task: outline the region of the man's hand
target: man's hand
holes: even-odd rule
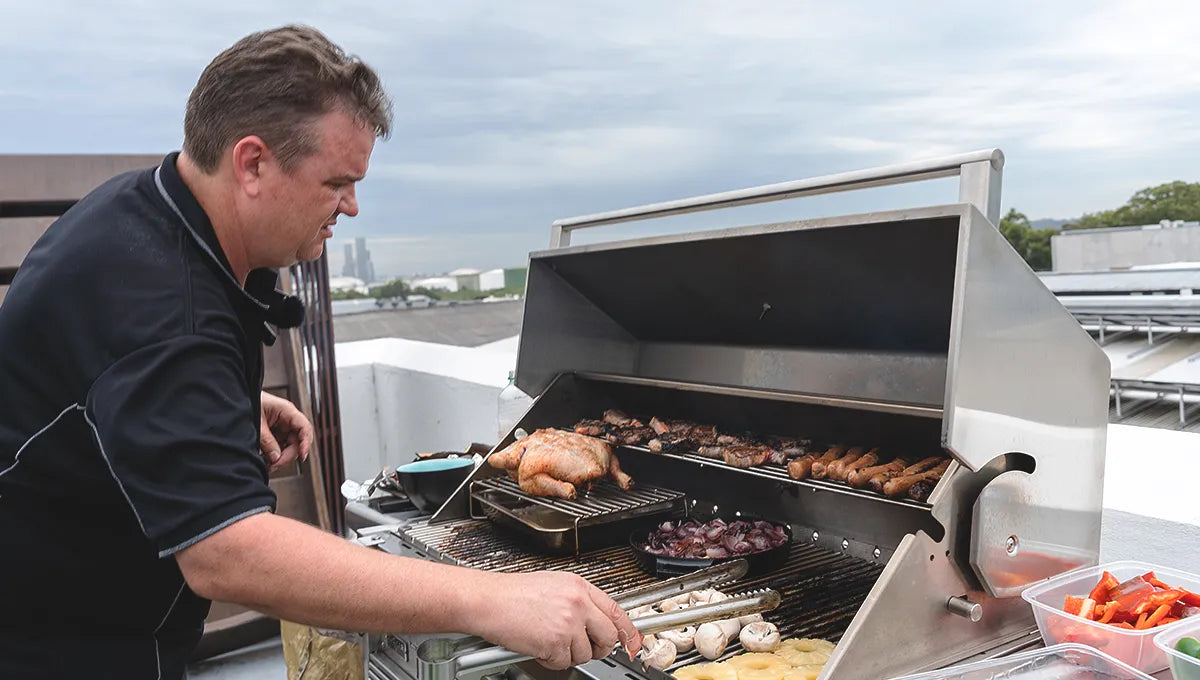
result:
[[[602,591],[579,576],[561,572],[536,572],[528,574],[510,574],[498,575],[503,581],[497,584],[491,596],[479,601],[483,637],[514,651],[532,656],[545,668],[559,670],[608,656],[619,641],[631,657],[640,650],[642,637],[619,605]]]
[[[289,401],[263,391],[261,398],[260,449],[272,472],[296,460],[306,460],[313,440],[313,429],[311,424],[299,409]]]

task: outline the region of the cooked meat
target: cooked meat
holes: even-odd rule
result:
[[[603,478],[611,476],[622,490],[632,488],[633,480],[620,469],[619,463],[609,444],[601,440],[576,433],[561,432],[553,429],[541,429],[493,454],[487,459],[493,467],[508,471],[511,476],[514,471],[521,490],[531,495],[548,496],[571,499],[576,497],[578,485],[586,487]]]
[[[584,419],[575,424],[573,430],[580,434],[596,437],[602,437],[607,433],[611,426],[603,421],[599,420]]]
[[[861,468],[850,472],[847,476],[847,483],[854,488],[865,488],[877,476],[884,476],[883,481],[902,472],[909,463],[903,459],[897,458],[885,464]]]
[[[827,477],[829,472],[829,467],[847,455],[847,448],[841,445],[837,445],[830,448],[822,458],[813,464],[811,472],[811,477],[815,479],[822,479]],[[832,461],[824,462],[830,455],[836,453]]]
[[[723,459],[729,465],[740,468],[748,468],[763,465],[772,450],[764,446],[742,446],[728,446],[724,448]]]
[[[916,484],[923,481],[937,482],[950,464],[950,459],[946,458],[941,460],[936,466],[925,471],[894,478],[886,482],[883,487],[883,494],[893,498],[903,496]]]
[[[636,427],[610,427],[607,433],[603,435],[606,440],[612,443],[623,446],[638,446],[643,445],[655,437],[655,433],[651,428],[644,426]]]
[[[839,458],[844,450],[843,446],[831,446],[822,456],[818,457],[814,454],[810,453],[788,463],[788,472],[790,477],[799,480],[808,478],[818,466],[824,468]]]
[[[604,412],[603,417],[604,422],[619,427],[642,427],[644,424],[620,411],[615,409],[609,409]]]
[[[724,460],[725,456],[725,446],[701,446],[696,449],[697,454],[703,457],[720,460]]]
[[[650,450],[657,453],[669,453],[674,452],[679,453],[690,452],[694,448],[689,440],[683,435],[672,432],[668,432],[659,435],[649,441],[647,445]]]
[[[927,501],[937,483],[935,480],[925,479],[914,484],[909,490],[907,496],[912,500],[919,502],[923,502]]]
[[[849,450],[840,458],[829,465],[827,469],[827,477],[832,480],[845,482],[846,478],[846,467],[865,455],[865,450],[861,447],[854,447]]]
[[[656,434],[663,435],[672,431],[670,424],[653,416],[650,422],[650,426]]]
[[[844,471],[839,473],[842,478],[840,481],[848,481],[850,474],[858,470],[873,466],[879,463],[879,449],[876,448],[871,450],[855,461],[845,466]]]

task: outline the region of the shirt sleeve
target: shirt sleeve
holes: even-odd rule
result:
[[[275,509],[276,496],[268,485],[267,467],[258,450],[258,417],[246,392],[245,365],[235,348],[210,338],[190,335],[144,347],[118,360],[96,380],[88,396],[85,414],[99,444],[103,458],[148,540],[153,544],[160,558],[173,554],[247,516]]]

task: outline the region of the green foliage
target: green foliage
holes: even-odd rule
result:
[[[402,298],[414,293],[405,282],[399,279],[395,279],[379,286],[370,287],[370,296],[378,299],[393,298]]]
[[[1011,208],[1002,218],[998,227],[1001,233],[1034,271],[1043,271],[1051,269],[1051,237],[1059,232],[1054,229],[1033,229],[1026,215]]]
[[[1112,210],[1086,214],[1071,223],[1064,225],[1064,229],[1087,229],[1156,224],[1164,220],[1200,220],[1200,183],[1187,183],[1180,180],[1140,190],[1122,206]]]
[[[334,290],[330,292],[330,300],[343,300],[368,298],[368,295],[356,290]]]

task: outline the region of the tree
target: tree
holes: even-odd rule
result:
[[[371,297],[378,299],[395,298],[403,298],[410,294],[411,290],[405,282],[399,279],[395,279],[382,285],[370,288]]]
[[[1086,214],[1071,223],[1064,225],[1064,229],[1087,229],[1156,224],[1164,220],[1200,220],[1200,183],[1187,183],[1180,180],[1137,191],[1124,205],[1112,210]]]
[[[1052,265],[1051,250],[1050,245],[1052,236],[1059,232],[1054,229],[1034,229],[1026,215],[1014,209],[1010,209],[1008,213],[1002,217],[998,228],[1001,233],[1012,246],[1035,271],[1049,270]]]
[[[358,299],[367,298],[368,296],[357,290],[330,290],[330,300],[337,300]]]

